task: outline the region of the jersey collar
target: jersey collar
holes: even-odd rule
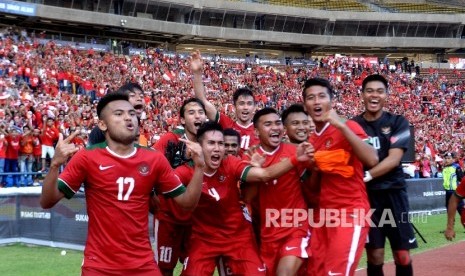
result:
[[[330,126],[330,124],[328,121],[323,128],[322,128],[320,132],[319,132],[315,130],[315,135],[320,136],[321,136],[326,129]]]
[[[112,155],[116,157],[125,159],[130,158],[136,154],[137,150],[137,149],[138,148],[134,147],[132,152],[127,155],[123,156],[124,155],[120,155],[113,151],[112,151],[107,145],[105,149]]]

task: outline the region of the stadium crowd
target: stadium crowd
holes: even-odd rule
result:
[[[96,103],[100,97],[128,82],[140,83],[145,93],[145,109],[142,114],[140,133],[146,138],[148,146],[154,145],[161,135],[176,128],[180,120],[178,111],[183,102],[194,95],[188,59],[175,54],[171,54],[149,47],[144,55],[122,55],[109,52],[97,52],[92,49],[82,51],[70,46],[58,47],[53,40],[43,43],[39,43],[39,37],[16,28],[7,28],[0,31],[0,172],[17,172],[46,171],[45,159],[51,154],[44,151],[42,145],[51,146],[57,141],[59,131],[66,136],[76,129],[80,129],[80,135],[76,137],[74,143],[85,147],[91,129],[97,124]],[[257,108],[274,107],[281,111],[293,103],[301,101],[302,85],[305,80],[312,77],[322,77],[330,80],[336,92],[335,102],[338,114],[350,118],[364,110],[361,98],[361,83],[365,76],[375,73],[383,74],[391,85],[387,110],[405,116],[415,128],[416,169],[420,177],[434,177],[441,169],[440,155],[446,152],[456,152],[463,168],[465,136],[461,133],[465,118],[465,83],[456,78],[452,80],[432,70],[414,73],[411,67],[398,62],[392,71],[386,64],[346,56],[320,58],[316,66],[266,66],[253,62],[235,63],[220,59],[205,62],[204,79],[208,99],[221,111],[234,118],[232,94],[238,87],[247,86],[254,91]],[[32,185],[33,178],[15,176],[8,179],[10,185]],[[4,177],[2,184],[6,183],[8,177]]]

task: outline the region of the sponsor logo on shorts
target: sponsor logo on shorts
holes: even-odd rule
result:
[[[292,249],[297,249],[297,247],[292,247],[286,246],[285,249],[287,251],[294,250]]]
[[[408,242],[410,243],[414,243],[416,240],[416,238],[412,238],[414,239],[409,239]]]

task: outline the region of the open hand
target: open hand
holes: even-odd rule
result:
[[[195,74],[202,74],[203,72],[203,63],[201,55],[199,50],[195,50],[197,51],[192,52],[190,58],[190,65],[191,71]]]
[[[262,155],[257,152],[258,147],[249,147],[249,149],[243,153],[249,158],[248,162],[251,166],[258,167],[263,167],[263,163],[264,164],[266,159],[265,156]]]

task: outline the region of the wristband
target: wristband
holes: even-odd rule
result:
[[[372,180],[373,178],[369,171],[365,171],[365,174],[363,180],[364,182],[368,182]]]
[[[294,155],[295,156],[290,157],[290,161],[293,166],[297,166],[299,162],[297,159],[298,158]]]

